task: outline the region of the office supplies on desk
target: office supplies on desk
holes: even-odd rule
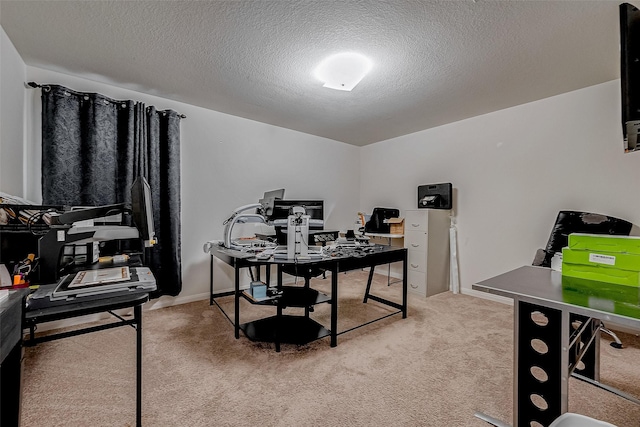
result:
[[[289,257],[289,253],[288,246],[284,245],[279,245],[271,252],[275,260],[300,259],[313,259],[315,260],[323,258],[325,256],[324,247],[318,246],[308,246],[306,255],[294,255],[293,257]],[[260,259],[259,257],[256,258]]]
[[[556,253],[562,252],[562,248],[566,246],[579,249],[594,245],[599,250],[604,248],[596,243],[599,239],[585,237],[585,234],[591,235],[606,236],[610,239],[606,246],[610,248],[618,245],[618,238],[623,238],[630,235],[632,231],[637,228],[634,224],[623,219],[591,212],[571,211],[559,211],[545,248],[537,250],[532,265],[536,266],[551,267],[551,261]],[[614,332],[601,325],[601,331],[609,335],[614,340],[610,345],[616,348],[622,348],[622,342]],[[625,251],[632,253],[637,252],[631,247],[625,245]],[[575,237],[569,243],[569,236],[578,234],[577,242]],[[561,268],[564,275],[570,271]],[[632,245],[633,239],[625,242]]]
[[[261,281],[252,281],[250,284],[250,290],[251,296],[255,299],[259,301],[261,299],[266,299],[267,295],[267,284]]]
[[[12,286],[12,280],[8,270],[5,264],[0,264],[0,286],[3,287],[8,287]]]
[[[337,245],[340,246],[364,246],[372,244],[371,241],[370,236],[366,235],[356,234],[354,232],[353,236],[349,236],[347,231],[346,233],[340,232],[340,237],[336,237],[333,242],[333,246]],[[386,234],[383,236],[387,236]]]
[[[253,253],[238,249],[232,249],[225,247],[224,242],[217,240],[212,240],[214,241],[209,241],[204,244],[203,249],[204,253],[209,253],[213,250],[218,251],[232,257],[240,259],[251,258],[256,255]]]
[[[81,272],[74,276],[70,274],[63,277],[58,283],[51,293],[50,298],[52,300],[103,294],[132,288],[151,289],[155,289],[156,283],[155,278],[148,267],[122,267],[108,270],[121,270],[118,276],[112,272],[108,275],[112,278],[102,281],[98,280],[90,280],[84,283],[78,282],[78,277],[95,276],[93,272],[101,272],[105,270],[91,270]]]
[[[49,284],[40,286],[33,292],[26,297],[26,309],[31,310],[45,308],[73,303],[79,303],[132,294],[144,293],[148,293],[156,290],[156,283],[153,275],[148,268],[144,267],[132,268],[131,280],[125,282],[121,282],[116,286],[96,286],[78,291],[66,288],[70,278],[65,276],[60,283]]]
[[[252,238],[240,238],[231,240],[231,247],[243,250],[259,252],[267,248],[274,247],[276,246],[276,243],[264,239]]]
[[[129,268],[125,266],[126,267],[108,268],[96,270],[84,270],[77,273],[68,286],[70,288],[80,288],[91,285],[98,284],[105,284],[122,281],[126,281],[130,279],[130,273]]]

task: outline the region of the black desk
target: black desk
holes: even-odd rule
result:
[[[149,291],[119,291],[108,294],[104,298],[83,301],[82,298],[60,305],[55,305],[34,309],[25,308],[23,320],[23,329],[29,329],[28,338],[24,340],[24,346],[30,346],[49,341],[123,326],[132,326],[136,331],[136,425],[141,427],[142,395],[142,305],[149,300]],[[35,328],[37,324],[103,312],[107,312],[119,319],[111,323],[38,337],[34,336]],[[133,319],[125,319],[112,312],[116,310],[131,307],[135,310]]]
[[[636,398],[599,382],[599,367],[600,321],[610,321],[640,331],[640,289],[628,286],[613,285],[562,277],[561,273],[544,267],[525,266],[472,285],[473,289],[511,298],[514,302],[514,426],[528,426],[534,421],[545,427],[568,409],[568,382],[570,375],[640,404]],[[547,408],[543,409],[537,406],[529,396],[541,396],[546,402]],[[478,412],[477,417],[495,425],[504,425],[498,421]],[[547,379],[534,376],[540,369],[546,373]],[[578,366],[581,361],[585,364],[581,370]],[[540,346],[541,342],[546,348],[546,352]],[[579,325],[574,326],[575,320],[579,320]]]
[[[236,340],[241,329],[249,339],[275,342],[277,352],[282,342],[301,344],[330,335],[330,347],[337,346],[337,321],[338,273],[365,268],[370,268],[367,286],[363,303],[370,299],[399,310],[375,320],[381,320],[392,315],[401,313],[404,319],[407,315],[407,249],[376,245],[368,252],[364,252],[357,255],[327,257],[322,259],[297,261],[287,260],[259,260],[245,253],[214,246],[209,249],[211,255],[210,276],[210,305],[214,304],[216,296],[213,291],[213,278],[214,256],[235,268],[235,291],[235,316],[233,322]],[[266,266],[267,284],[271,265],[276,265],[278,273],[277,286],[284,289],[285,293],[281,299],[274,302],[265,302],[277,307],[277,316],[240,325],[240,298],[244,296],[240,289],[240,269],[256,267],[259,273],[259,266]],[[287,292],[304,292],[291,287],[282,287],[282,274],[285,269],[297,266],[302,269],[307,268],[320,268],[331,272],[331,296],[316,293],[307,293],[296,302],[286,296]],[[388,264],[394,262],[403,262],[402,304],[399,304],[369,293],[375,266]],[[330,329],[327,329],[308,318],[308,310],[305,310],[303,321],[287,322],[293,318],[282,315],[282,306],[302,307],[325,302],[331,304]],[[283,336],[283,331],[290,331],[290,335]],[[345,333],[356,328],[352,328],[339,334]],[[357,327],[360,327],[373,322],[371,321]],[[265,334],[271,339],[265,339]]]

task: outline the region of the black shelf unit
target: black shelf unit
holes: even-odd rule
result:
[[[309,308],[318,304],[331,303],[331,297],[307,286],[281,286],[282,294],[277,297],[259,301],[254,300],[245,290],[241,295],[252,304],[272,306],[277,307],[277,315],[242,324],[240,328],[251,341],[272,342],[276,344],[276,350],[279,351],[280,343],[295,344],[301,345],[330,335],[330,331],[309,317]],[[283,315],[282,310],[287,307],[305,308],[305,315]]]
[[[251,341],[274,342],[279,350],[279,344],[282,343],[302,345],[326,337],[330,335],[330,331],[312,319],[305,316],[283,315],[277,315],[246,323],[240,325],[240,328]]]
[[[281,308],[290,307],[307,307],[318,304],[331,302],[331,298],[325,294],[313,289],[307,287],[293,286],[282,286],[281,289],[283,292],[280,296],[260,301],[254,300],[248,293],[248,291],[243,291],[242,296],[252,304],[259,305],[280,306]]]

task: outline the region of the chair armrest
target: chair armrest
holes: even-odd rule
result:
[[[550,266],[550,261],[546,261],[548,255],[546,251],[543,249],[538,249],[536,252],[534,259],[532,263],[533,266]],[[547,263],[547,265],[545,265],[545,260]]]

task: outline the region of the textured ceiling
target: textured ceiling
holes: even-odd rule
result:
[[[369,0],[249,1],[0,1],[0,23],[26,64],[78,76],[360,146],[414,132],[619,78],[619,1],[373,1]],[[313,77],[312,70],[325,56],[342,51],[356,51],[371,57],[375,68],[351,93],[326,89]]]

